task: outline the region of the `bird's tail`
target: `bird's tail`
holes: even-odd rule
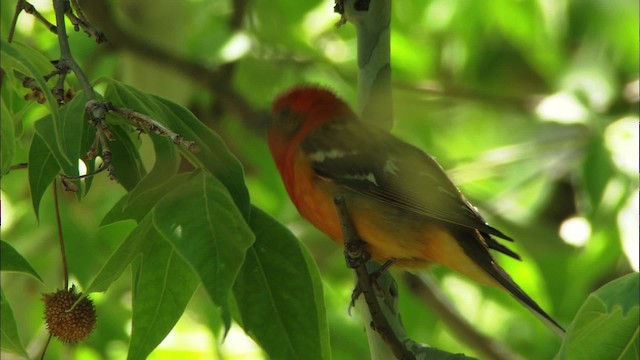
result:
[[[490,272],[493,278],[516,299],[527,308],[535,315],[550,329],[559,336],[563,338],[565,331],[561,325],[560,325],[550,316],[531,298],[523,291],[501,267],[494,262],[493,264],[494,271]]]
[[[471,230],[476,241],[469,241],[469,229],[460,229],[458,233],[455,237],[467,256],[488,275],[491,277],[489,284],[504,289],[526,307],[554,332],[560,336],[564,336],[565,330],[552,318],[531,298],[524,292],[506,272],[506,271],[495,262],[488,250],[481,240],[483,236],[476,230]],[[462,234],[464,232],[467,238]]]

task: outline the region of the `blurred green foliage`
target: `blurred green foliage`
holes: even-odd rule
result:
[[[393,2],[392,39],[395,121],[393,133],[433,154],[492,225],[516,239],[515,248],[523,257],[523,263],[497,257],[514,279],[562,324],[568,325],[590,292],[621,275],[638,270],[638,2],[630,0],[493,0],[406,0]],[[341,249],[303,221],[288,200],[264,141],[263,123],[273,96],[296,83],[312,83],[327,86],[354,105],[357,73],[355,32],[351,24],[336,28],[331,1],[209,1],[87,0],[79,2],[89,18],[112,42],[99,46],[82,32],[69,32],[74,57],[103,94],[109,83],[97,79],[111,77],[138,90],[158,95],[189,108],[202,122],[216,131],[241,163],[252,204],[289,227],[310,251],[322,275],[333,359],[361,359],[369,356],[361,321],[346,314],[352,286],[352,273],[345,268]],[[47,338],[42,319],[40,296],[61,286],[61,265],[50,181],[57,170],[41,173],[38,195],[30,192],[27,170],[8,170],[11,165],[26,162],[47,168],[47,160],[36,156],[47,142],[46,106],[22,98],[31,91],[17,86],[6,73],[2,82],[2,238],[23,256],[44,281],[21,274],[2,272],[3,313],[10,302],[20,339],[33,357]],[[82,200],[69,193],[61,194],[61,213],[71,280],[85,290],[134,227],[131,221],[101,225],[103,218],[140,179],[116,183],[99,174]],[[432,271],[466,319],[525,359],[550,359],[557,353],[561,341],[507,295],[471,283],[437,266]],[[204,288],[196,291],[176,327],[149,359],[251,359],[265,356],[234,324],[221,346],[224,312],[212,305]],[[47,358],[126,359],[133,315],[131,279],[124,275],[112,283],[107,292],[93,294],[98,311],[98,327],[89,340],[72,348],[52,341]],[[438,317],[400,284],[400,308],[411,339],[451,352],[478,356],[474,349],[456,339]],[[14,39],[35,54],[30,59],[43,71],[59,54],[57,38],[31,16],[21,14]],[[165,155],[147,135],[128,134],[131,145],[139,149],[140,177],[152,169],[158,153]],[[16,1],[3,1],[1,31],[6,42]],[[54,19],[49,1],[32,2],[49,21]],[[81,89],[74,76],[67,77],[69,87]],[[33,211],[37,196],[40,217]],[[78,171],[70,162],[68,171]]]

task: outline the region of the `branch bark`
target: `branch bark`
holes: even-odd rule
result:
[[[364,120],[387,130],[391,130],[393,122],[392,89],[391,82],[390,50],[391,0],[342,0],[343,19],[351,23],[355,26],[357,34],[358,74],[358,112]]]
[[[343,231],[345,251],[345,258],[348,266],[354,269],[357,277],[357,284],[354,293],[356,297],[360,290],[364,298],[371,317],[369,326],[366,327],[371,349],[372,359],[381,359],[388,358],[388,348],[395,358],[403,360],[415,360],[415,356],[405,347],[406,335],[400,321],[399,314],[395,309],[397,305],[397,286],[386,270],[382,273],[385,277],[384,282],[379,279],[372,280],[372,274],[377,268],[377,264],[367,261],[371,256],[364,250],[364,242],[360,240],[354,228],[348,212],[345,197],[341,195],[334,199]],[[388,347],[383,347],[379,349],[375,345],[380,337]],[[375,333],[373,339],[371,335],[371,329]],[[392,311],[396,316],[391,315]]]

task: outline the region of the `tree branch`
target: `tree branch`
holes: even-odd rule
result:
[[[358,49],[358,112],[362,119],[389,131],[392,126],[393,118],[390,53],[391,0],[338,0],[341,4],[343,18],[342,22],[347,21],[353,24],[356,28]]]
[[[38,12],[34,6],[28,2],[24,0],[18,0],[14,14],[11,24],[8,36],[8,42],[11,43],[14,35],[18,17],[22,11],[33,16],[40,22],[46,26],[51,32],[56,33],[57,31],[56,26],[52,24]]]
[[[59,69],[70,69],[76,76],[87,97],[87,101],[95,99],[95,95],[92,87],[88,79],[73,57],[69,44],[65,24],[65,16],[70,6],[68,0],[54,0],[54,8],[56,19],[57,32],[60,51],[60,58],[56,67]]]
[[[387,130],[391,129],[393,117],[392,113],[390,51],[390,32],[391,0],[337,0],[334,10],[343,16],[338,26],[348,21],[355,26],[357,34],[358,52],[358,112],[364,121]],[[377,280],[390,284],[383,289],[394,290],[383,292],[381,302],[391,310],[382,313],[375,295],[372,300],[365,296],[374,327],[365,327],[368,336],[372,358],[379,359],[390,358],[389,349],[393,352],[393,356],[399,359],[414,359],[414,356],[396,336],[401,334],[406,340],[406,334],[397,309],[397,287],[389,272],[383,272],[382,278]],[[374,261],[370,261],[367,266],[363,265],[354,268],[358,278],[358,287],[365,293],[365,289],[360,283],[371,281],[366,267],[376,269],[380,266]],[[346,232],[351,225],[345,210],[340,210],[341,204],[336,202],[345,234],[345,247],[348,255],[349,252],[348,238],[354,235]],[[394,322],[394,330],[389,325],[390,321]],[[381,338],[390,348],[380,343]],[[361,313],[367,313],[360,306]],[[356,243],[362,247],[359,239]]]
[[[224,109],[238,118],[249,128],[262,131],[268,115],[266,111],[259,111],[247,102],[245,98],[234,89],[230,81],[224,81],[229,68],[224,66],[217,69],[214,69],[182,57],[175,53],[152,44],[138,37],[121,26],[108,2],[104,0],[84,0],[80,2],[82,7],[87,14],[104,32],[108,38],[111,46],[116,49],[125,49],[136,55],[171,68],[190,78],[194,83],[204,87],[216,96],[217,100]],[[241,0],[234,0],[234,20],[230,21],[230,26],[237,26],[246,7]]]
[[[73,5],[78,13],[78,16],[75,15],[71,6],[69,6],[65,14],[69,19],[74,26],[74,30],[78,31],[81,29],[87,34],[94,39],[99,44],[107,41],[107,40],[103,33],[94,28],[85,18],[78,5],[76,0],[72,0]]]
[[[180,145],[187,150],[193,152],[199,152],[199,147],[192,141],[186,140],[183,136],[172,131],[157,121],[148,116],[129,109],[117,107],[112,104],[107,102],[108,103],[104,103],[106,110],[118,115],[132,122],[134,126],[140,130],[153,133],[157,135],[170,138],[174,144]]]
[[[388,288],[378,286],[375,292],[374,284],[366,263],[370,256],[364,248],[364,242],[358,237],[348,213],[344,196],[339,195],[334,200],[340,220],[343,233],[345,250],[345,258],[348,266],[354,269],[357,279],[356,293],[360,290],[367,304],[371,318],[370,328],[377,332],[382,339],[389,347],[396,358],[404,360],[414,360],[415,356],[405,347],[404,341],[406,337],[401,324],[397,322],[392,326],[381,306],[380,301],[387,306],[391,303],[395,306],[397,294],[397,289],[394,281],[392,287]],[[377,353],[376,357],[381,354],[375,351],[372,355]]]

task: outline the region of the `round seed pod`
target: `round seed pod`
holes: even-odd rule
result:
[[[45,319],[48,331],[64,343],[75,343],[83,340],[91,334],[96,324],[96,312],[92,301],[87,297],[83,297],[81,293],[76,293],[75,286],[67,290],[59,290],[53,293],[44,294],[42,300],[45,306]],[[73,306],[81,297],[82,299],[74,306]]]

